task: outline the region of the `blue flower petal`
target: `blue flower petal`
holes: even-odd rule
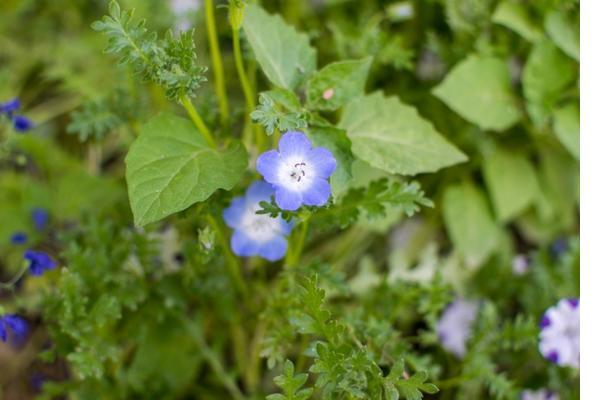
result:
[[[7,101],[3,103],[0,103],[0,113],[11,114],[16,111],[20,108],[20,102],[19,98],[14,98],[14,99]]]
[[[275,199],[276,203],[281,209],[293,211],[298,209],[302,203],[302,195],[296,191],[292,191],[280,186],[276,188]]]
[[[284,236],[288,236],[291,232],[293,228],[294,224],[293,220],[289,222],[284,219],[280,217],[277,218],[280,220],[280,228],[281,232]]]
[[[55,268],[57,264],[47,253],[40,251],[34,251],[29,249],[24,252],[24,259],[30,262],[29,267],[31,275],[39,276],[43,274],[45,270],[47,270]]]
[[[5,315],[3,319],[4,323],[6,327],[11,330],[14,336],[14,341],[18,343],[22,341],[27,335],[29,328],[27,321],[21,317],[13,314]]]
[[[244,197],[235,197],[232,201],[229,207],[224,209],[222,213],[223,218],[228,226],[232,228],[237,228],[241,222],[246,209],[246,201]]]
[[[261,244],[258,253],[260,256],[272,262],[282,259],[286,253],[288,244],[286,239],[280,236],[276,236],[271,240],[267,242]]]
[[[262,181],[257,181],[252,184],[247,190],[245,197],[246,197],[246,201],[250,204],[258,203],[262,201],[266,201],[269,202],[271,197],[275,192],[272,185],[266,182]]]
[[[34,224],[37,230],[44,230],[48,223],[49,217],[48,211],[43,208],[37,207],[39,208],[34,208],[31,213],[31,216]]]
[[[326,179],[331,176],[335,169],[337,164],[336,160],[332,154],[329,150],[325,148],[320,147],[311,150],[306,157],[307,161],[311,166],[315,174],[319,177]]]
[[[279,153],[275,150],[271,150],[262,154],[257,158],[256,167],[257,171],[262,175],[267,182],[272,183],[277,183],[279,179],[278,177],[280,169],[283,167],[283,162]]]
[[[24,244],[27,242],[28,238],[26,233],[22,232],[15,232],[11,237],[11,243],[15,245],[19,245]]]
[[[25,117],[20,115],[15,115],[12,119],[14,129],[18,132],[25,132],[33,128],[34,124],[31,120]]]
[[[326,204],[328,200],[331,195],[331,189],[329,183],[324,179],[320,178],[316,178],[306,190],[302,194],[303,199],[303,203],[310,206],[322,206]]]
[[[304,133],[300,132],[288,132],[281,136],[279,143],[279,150],[281,155],[283,159],[290,157],[303,157],[311,151],[312,147],[311,143]]]
[[[0,317],[0,340],[4,342],[6,342],[7,338],[7,332],[4,325],[4,317]]]
[[[231,246],[232,250],[235,254],[239,256],[246,257],[257,255],[259,248],[259,244],[243,232],[239,230],[235,230],[231,238]]]

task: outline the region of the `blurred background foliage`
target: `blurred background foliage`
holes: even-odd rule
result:
[[[514,398],[520,388],[545,385],[561,393],[562,398],[579,398],[575,373],[547,364],[537,352],[536,325],[543,311],[562,297],[579,295],[578,228],[579,170],[579,2],[575,0],[463,0],[365,1],[341,0],[265,1],[261,5],[311,37],[322,67],[332,61],[373,57],[366,92],[381,90],[413,106],[469,158],[467,162],[416,178],[435,206],[408,220],[388,208],[387,218],[374,221],[364,218],[344,232],[334,228],[312,232],[298,275],[318,274],[330,314],[378,353],[405,361],[411,371],[425,370],[442,391],[432,399]],[[244,265],[250,293],[241,300],[228,280],[214,235],[194,208],[142,230],[133,227],[124,178],[124,156],[143,122],[166,108],[182,113],[154,84],[138,84],[128,67],[103,54],[106,39],[89,27],[108,11],[105,0],[3,0],[0,4],[0,101],[20,96],[25,114],[37,124],[33,132],[19,136],[0,126],[3,141],[0,163],[0,267],[4,282],[20,270],[22,249],[9,243],[14,231],[25,231],[34,243],[56,256],[64,268],[20,282],[14,292],[3,290],[0,295],[5,308],[25,314],[33,329],[25,346],[17,350],[0,343],[0,384],[6,399],[46,398],[201,398],[261,398],[278,390],[272,381],[289,357],[303,373],[316,350],[288,317],[288,312],[303,312],[302,290],[287,285],[284,271],[256,260]],[[445,354],[436,343],[434,323],[446,304],[456,295],[480,299],[485,304],[472,336],[472,353],[460,362]],[[234,121],[230,129],[220,128],[217,134],[240,136],[244,120],[244,99],[237,83],[226,7],[216,7],[216,18]],[[150,29],[163,32],[181,23],[167,0],[122,0],[122,9],[134,8]],[[209,125],[216,126],[219,106],[210,79],[197,91],[196,104]],[[202,6],[185,17],[195,28],[199,65],[210,66]],[[355,160],[353,185],[360,188],[388,174]],[[244,40],[244,53],[253,85],[263,91],[269,88]],[[51,226],[41,233],[33,228],[29,215],[35,206],[48,209]],[[524,275],[513,275],[512,264],[516,255],[528,255],[531,269]],[[230,197],[220,192],[203,206],[205,211]]]

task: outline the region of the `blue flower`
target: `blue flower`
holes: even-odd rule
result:
[[[286,210],[296,210],[303,204],[311,206],[322,206],[326,204],[331,194],[331,190],[328,180],[336,168],[336,161],[330,151],[321,147],[313,148],[308,138],[302,132],[288,132],[282,136],[279,142],[279,151],[273,150],[268,151],[259,156],[257,160],[257,169],[267,182],[272,184],[275,189],[275,201],[280,208]]]
[[[15,115],[12,119],[14,129],[18,132],[22,133],[27,131],[33,128],[34,124],[31,120],[25,117],[20,115]]]
[[[580,306],[578,298],[566,298],[561,300],[554,306],[547,309],[542,318],[540,324],[541,330],[539,336],[539,351],[544,357],[553,363],[563,366],[570,366],[574,368],[579,368],[580,362]]]
[[[15,232],[11,237],[11,243],[17,245],[25,244],[26,243],[28,238],[25,232]]]
[[[47,270],[55,268],[57,264],[48,254],[42,251],[36,251],[29,249],[24,252],[24,259],[29,261],[29,265],[30,273],[37,276],[42,275],[46,269]]]
[[[20,102],[19,98],[15,98],[10,100],[3,103],[0,103],[0,114],[5,114],[9,116],[9,117],[16,111],[20,108]]]
[[[44,230],[48,222],[49,218],[48,212],[45,209],[41,208],[34,208],[31,213],[32,218],[35,226],[37,230]]]
[[[282,217],[272,218],[267,215],[255,213],[262,208],[258,204],[262,201],[269,201],[274,192],[272,186],[265,182],[260,181],[252,184],[248,189],[244,197],[235,197],[230,206],[223,211],[223,217],[227,225],[234,230],[231,240],[231,248],[236,255],[248,257],[257,255],[271,261],[276,261],[282,258],[285,254],[288,246],[286,237],[290,234],[293,224],[286,222]]]
[[[12,341],[16,343],[20,343],[24,340],[27,335],[29,329],[27,321],[21,317],[13,314],[8,314],[0,317],[0,339],[5,343],[8,339],[9,333],[13,334],[12,335]]]

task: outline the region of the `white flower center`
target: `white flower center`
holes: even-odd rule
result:
[[[252,205],[254,206],[247,207],[241,223],[243,231],[251,238],[256,241],[261,243],[269,241],[281,233],[280,221],[276,218],[272,218],[268,215],[264,214],[256,214],[256,212],[262,208],[258,204]]]
[[[312,179],[312,169],[306,162],[300,159],[293,159],[291,160],[285,160],[284,165],[280,170],[278,175],[279,175],[280,184],[289,189],[297,191],[301,191],[309,184]]]

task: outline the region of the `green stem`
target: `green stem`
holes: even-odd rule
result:
[[[211,147],[216,148],[216,143],[210,131],[204,122],[201,117],[197,112],[190,99],[187,95],[181,96],[181,103],[205,140]]]
[[[235,65],[242,88],[246,104],[245,125],[247,126],[251,123],[250,118],[250,114],[256,107],[254,92],[249,80],[244,66],[240,43],[239,30],[232,27],[233,44]],[[264,142],[262,134],[258,125],[255,125],[253,131],[254,131],[256,143],[259,151],[263,150]],[[248,134],[253,132],[249,129],[245,129],[243,141],[247,148],[249,148],[252,140]]]
[[[230,276],[232,282],[245,298],[248,292],[247,287],[242,277],[241,270],[241,266],[238,259],[232,254],[229,248],[229,244],[224,230],[222,224],[209,213],[207,214],[207,220],[215,232],[219,243],[223,249]]]
[[[208,37],[209,41],[210,54],[212,63],[215,82],[215,88],[219,102],[221,121],[222,124],[227,125],[229,118],[229,110],[226,90],[225,79],[218,39],[215,20],[213,0],[205,0],[205,11]]]
[[[218,356],[208,344],[204,338],[204,334],[193,326],[189,320],[183,319],[184,324],[185,324],[197,343],[198,348],[203,357],[211,367],[213,371],[230,394],[234,400],[245,400],[245,397],[238,387],[234,379],[227,373]]]
[[[301,256],[302,252],[308,229],[308,219],[301,222],[300,226],[300,230],[296,239],[293,235],[290,241],[293,246],[290,249],[286,255],[285,262],[285,267],[291,267],[295,266],[298,262]]]
[[[3,289],[13,289],[14,285],[24,274],[27,270],[28,268],[28,264],[24,262],[23,266],[19,272],[8,281],[6,282],[0,282],[0,288]]]

